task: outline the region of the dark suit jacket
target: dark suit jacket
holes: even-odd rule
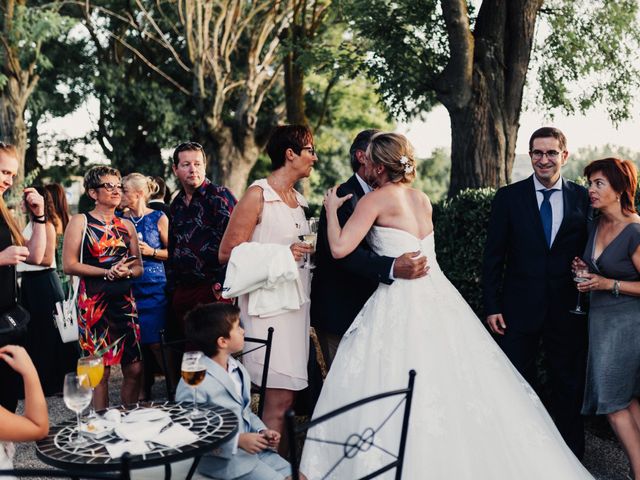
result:
[[[547,313],[562,317],[567,315],[576,299],[576,290],[572,280],[570,265],[574,257],[582,254],[586,242],[589,202],[586,188],[563,179],[563,221],[551,247],[546,244],[532,177],[499,189],[493,201],[484,255],[483,276],[483,288],[485,311],[486,315],[502,313],[509,328],[524,332],[534,332],[541,327]]]
[[[389,284],[393,282],[388,276],[395,258],[378,256],[364,239],[355,251],[343,259],[335,260],[331,254],[328,241],[326,212],[323,207],[320,216],[315,261],[316,267],[312,278],[310,315],[312,325],[322,331],[339,335],[344,333],[364,304],[375,290],[380,282]],[[342,196],[352,193],[353,197],[342,205],[338,212],[339,223],[342,227],[352,214],[358,201],[364,193],[354,174],[349,180],[338,187],[337,195]]]

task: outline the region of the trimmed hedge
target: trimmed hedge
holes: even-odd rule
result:
[[[483,254],[492,201],[496,192],[495,188],[482,188],[480,189],[467,189],[461,192],[455,198],[434,204],[433,218],[435,230],[435,245],[438,262],[443,271],[480,318],[484,318],[481,287]]]

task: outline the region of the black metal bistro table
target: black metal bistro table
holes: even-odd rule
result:
[[[171,478],[171,463],[190,458],[197,458],[190,474],[191,475],[201,456],[231,437],[238,429],[238,419],[232,411],[219,406],[198,404],[198,408],[205,413],[201,417],[193,419],[188,416],[193,407],[191,402],[142,402],[128,406],[115,407],[123,413],[128,413],[144,408],[160,409],[170,414],[172,422],[184,426],[197,435],[198,440],[190,444],[177,447],[170,447],[149,442],[151,449],[148,453],[131,456],[129,463],[132,469],[137,469],[161,465],[165,465],[165,478]],[[51,427],[47,438],[36,442],[36,454],[45,463],[63,469],[102,472],[119,471],[122,466],[121,458],[111,458],[105,446],[123,441],[114,431],[99,439],[88,438],[89,442],[77,448],[70,443],[76,434],[76,419],[71,419]]]

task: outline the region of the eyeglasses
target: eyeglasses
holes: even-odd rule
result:
[[[535,160],[539,160],[541,159],[546,155],[549,160],[556,160],[562,152],[560,152],[553,150],[548,151],[544,152],[540,150],[534,150],[530,152],[531,157]]]
[[[314,147],[301,147],[301,150],[308,150],[311,155],[313,156],[317,153]]]
[[[123,191],[123,185],[121,184],[115,184],[108,182],[97,185],[94,189],[103,188],[108,192],[112,192],[116,189]]]

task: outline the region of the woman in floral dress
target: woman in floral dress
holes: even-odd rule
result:
[[[95,390],[94,405],[96,409],[105,408],[108,404],[108,382],[111,365],[121,364],[123,375],[121,398],[123,404],[137,402],[142,372],[139,324],[137,310],[131,287],[131,280],[142,275],[143,271],[135,228],[131,222],[115,216],[115,209],[120,203],[122,192],[121,176],[118,170],[100,165],[89,170],[84,179],[84,189],[95,202],[95,208],[90,212],[73,216],[65,233],[63,256],[65,273],[81,277],[78,296],[80,345],[85,355],[102,355],[105,367],[104,379]],[[82,247],[82,264],[79,256]]]

